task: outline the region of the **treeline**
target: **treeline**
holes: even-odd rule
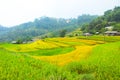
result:
[[[41,18],[36,19],[32,22],[29,22],[25,23],[15,26],[14,26],[10,28],[6,30],[8,31],[2,31],[2,35],[0,31],[1,38],[0,36],[0,41],[10,41],[20,39],[24,40],[28,38],[36,37],[37,36],[41,36],[41,34],[43,38],[43,36],[45,37],[49,37],[62,36],[59,34],[63,29],[63,31],[66,30],[69,32],[72,31],[77,28],[81,26],[80,25],[91,22],[91,21],[97,17],[95,14],[95,16],[87,15],[81,15],[83,16],[78,16],[78,18],[72,18],[68,19],[60,18],[44,17],[39,17]],[[65,35],[61,35],[63,36]]]
[[[120,7],[116,7],[112,10],[107,10],[106,13],[105,11],[103,16],[100,16],[92,21],[92,22],[89,23],[91,24],[84,24],[81,29],[84,31],[82,32],[87,32],[95,34],[96,32],[103,33],[105,31],[105,27],[112,26],[113,26],[113,30],[120,31]]]

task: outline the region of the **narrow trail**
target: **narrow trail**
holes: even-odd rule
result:
[[[57,55],[51,56],[32,56],[33,58],[38,59],[45,61],[47,61],[56,65],[62,66],[70,62],[75,61],[81,60],[84,59],[89,56],[90,52],[91,51],[93,47],[94,47],[96,46],[91,46],[85,45],[83,46],[75,46],[76,49],[74,51],[64,54]]]

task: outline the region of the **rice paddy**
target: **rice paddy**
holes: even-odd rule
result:
[[[33,51],[41,49],[49,49],[56,48],[61,46],[62,47],[68,46],[68,45],[56,43],[47,42],[47,41],[38,40],[32,43],[26,44],[6,44],[0,45],[3,47],[7,50],[17,52],[24,52]]]
[[[78,60],[83,59],[87,57],[88,57],[90,51],[92,50],[93,46],[75,46],[75,50],[71,52],[64,54],[57,55],[51,56],[33,56],[33,58],[42,60],[47,61],[56,65],[58,65],[62,66],[71,62],[76,61],[80,61]]]
[[[110,41],[105,41],[95,38],[97,37],[87,39],[77,38],[48,38],[44,40],[39,40],[32,43],[26,44],[19,44],[1,43],[0,46],[0,80],[120,80],[120,60],[119,62],[120,56],[120,38],[117,37],[117,41],[115,37],[110,37],[108,38],[112,40]],[[113,42],[113,41],[115,41],[117,42]]]

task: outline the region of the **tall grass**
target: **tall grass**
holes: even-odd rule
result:
[[[68,71],[64,68],[53,65],[49,63],[38,60],[36,60],[25,55],[23,55],[13,52],[7,51],[3,49],[0,49],[0,80],[76,80],[76,79],[78,76],[73,73],[72,73],[69,71]]]
[[[82,75],[83,80],[120,80],[120,42],[115,42],[117,43],[111,43],[100,45],[94,48],[89,58],[79,62],[74,62],[68,65],[67,64],[67,69],[68,69],[73,73],[74,71],[74,73]]]

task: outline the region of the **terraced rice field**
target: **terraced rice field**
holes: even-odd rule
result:
[[[64,44],[75,47],[75,50],[67,53],[57,55],[51,56],[32,56],[33,58],[38,59],[45,61],[47,61],[56,65],[58,65],[62,66],[69,63],[74,61],[78,61],[82,59],[84,59],[90,55],[91,54],[89,54],[93,47],[94,47],[98,44],[101,44],[105,42],[99,41],[89,40],[85,40],[73,38],[54,38],[52,39],[47,39],[47,41],[55,42],[61,44],[59,43]]]
[[[101,44],[105,42],[99,41],[89,40],[85,40],[73,38],[47,38],[49,39],[42,40],[38,40],[32,43],[26,44],[19,44],[21,45],[15,44],[11,44],[1,45],[1,47],[3,47],[7,50],[15,52],[23,52],[20,54],[26,54],[36,59],[38,59],[52,63],[56,65],[60,65],[61,66],[69,63],[74,61],[78,61],[85,58],[89,56],[89,54],[93,47],[97,45],[97,44]],[[60,52],[62,51],[57,52],[57,49],[55,52],[55,50],[51,52],[47,50],[51,50],[56,49],[58,48],[64,48],[62,49],[66,51],[62,52],[64,51]],[[67,50],[69,51],[65,50],[67,49],[67,47],[75,48],[75,50],[71,51],[72,49]],[[43,50],[46,50],[46,53],[42,54]],[[53,57],[52,54],[48,54],[50,53],[54,53],[53,54]],[[55,54],[60,54],[58,55],[54,55]],[[33,56],[35,55],[37,54],[37,56]],[[32,55],[29,54],[33,53],[32,54]],[[47,56],[50,55],[51,55],[51,56]],[[6,46],[8,47],[5,47]]]
[[[94,40],[71,38],[50,38],[43,40],[39,40],[32,43],[26,44],[17,44],[1,43],[0,46],[0,80],[120,80],[120,60],[119,62],[120,56],[120,38],[117,37],[118,42],[112,42],[98,41],[101,39]],[[113,37],[112,36],[111,41],[113,41]]]
[[[61,44],[53,42],[53,43],[45,41],[39,40],[36,41],[32,43],[26,44],[5,44],[0,46],[3,47],[8,50],[10,51],[19,52],[24,52],[33,51],[41,49],[50,49],[60,47],[65,47],[69,46],[65,44]]]
[[[69,63],[74,61],[78,61],[82,59],[84,59],[90,55],[91,54],[89,54],[92,49],[94,46],[75,46],[75,50],[68,53],[58,55],[50,56],[33,56],[33,58],[42,60],[47,61],[54,64],[62,66]]]

